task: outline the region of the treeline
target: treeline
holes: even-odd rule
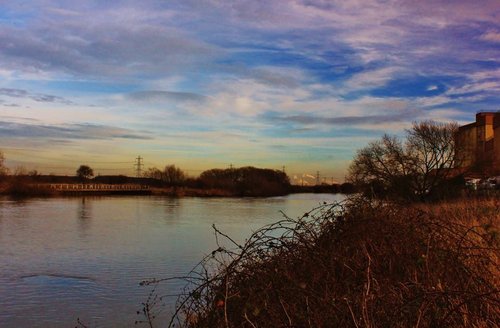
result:
[[[158,194],[173,195],[227,196],[255,196],[259,197],[278,196],[294,193],[351,193],[355,191],[354,185],[349,183],[329,185],[325,184],[314,186],[303,186],[291,185],[289,177],[283,171],[249,166],[237,168],[217,169],[210,169],[201,173],[199,177],[190,177],[180,168],[174,165],[167,165],[162,169],[152,167],[143,172],[142,177],[131,177],[123,175],[94,175],[93,169],[87,165],[80,165],[75,172],[75,175],[43,175],[35,170],[29,171],[21,167],[11,173],[4,165],[4,157],[0,151],[0,193],[16,195],[40,195],[45,193],[47,188],[43,188],[43,184],[75,184],[86,183],[109,184],[138,184],[153,187]]]
[[[355,185],[348,182],[340,184],[324,184],[307,186],[297,185],[291,185],[291,193],[338,193],[349,194],[356,193],[357,189]]]
[[[241,167],[243,168],[220,169],[212,169],[204,172],[199,176],[199,181],[203,187],[230,190],[240,196],[263,196],[284,195],[290,193],[290,182],[288,176],[283,172],[278,170],[266,169],[251,167]]]
[[[239,196],[265,196],[284,195],[290,193],[340,193],[349,194],[357,192],[356,186],[352,183],[348,182],[340,184],[325,184],[308,186],[292,185],[288,176],[284,172],[277,170],[258,168],[249,166],[239,168],[217,169],[212,169],[202,172],[198,178],[190,178],[179,168],[174,165],[167,165],[162,171],[157,168],[151,168],[146,171],[144,176],[148,178],[153,179],[164,186],[182,186],[203,189],[219,189],[229,191],[233,194]]]
[[[153,179],[159,182],[163,187],[186,187],[204,189],[218,189],[225,190],[236,196],[269,196],[284,195],[291,192],[291,185],[288,177],[284,172],[277,170],[249,167],[221,169],[212,169],[202,172],[198,178],[190,178],[180,169],[172,165],[168,165],[162,170],[155,168],[150,168],[145,173],[145,177]]]

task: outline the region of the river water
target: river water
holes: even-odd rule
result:
[[[276,221],[282,218],[280,210],[292,217],[297,217],[324,202],[334,202],[343,199],[343,195],[321,194],[295,194],[283,197],[260,198],[176,198],[133,196],[113,197],[86,197],[15,200],[0,197],[0,327],[76,327],[78,317],[89,327],[133,327],[135,321],[143,319],[137,313],[152,288],[138,285],[141,280],[185,275],[205,255],[217,248],[211,224],[241,243],[254,231],[262,226]],[[178,294],[185,283],[179,282],[161,284],[161,294]],[[158,320],[164,322],[171,315],[175,298],[170,298]]]

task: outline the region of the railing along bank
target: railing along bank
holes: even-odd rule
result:
[[[80,184],[62,184],[40,184],[34,185],[38,188],[53,190],[58,191],[137,191],[150,190],[149,186],[144,185],[130,184],[86,184],[88,183]]]

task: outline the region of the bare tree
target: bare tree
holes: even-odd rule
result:
[[[5,158],[3,152],[0,151],[0,177],[7,175],[9,171],[7,167],[5,165]]]
[[[396,137],[385,135],[379,140],[371,143],[366,147],[358,151],[349,169],[348,181],[371,189],[388,194],[392,194],[408,198],[418,197],[423,200],[436,189],[449,175],[450,169],[454,164],[455,151],[454,134],[458,127],[456,123],[438,123],[431,120],[418,123],[414,123],[411,129],[406,131],[406,138],[402,141]]]
[[[153,168],[149,168],[143,173],[144,177],[160,180],[164,179],[163,178],[163,172],[157,168],[155,167],[151,167]]]
[[[411,129],[407,131],[406,150],[409,155],[412,178],[413,188],[418,195],[426,195],[436,188],[441,182],[450,176],[450,168],[454,167],[454,162],[456,147],[454,137],[459,125],[455,123],[440,123],[432,121],[422,121],[424,122],[414,123]]]
[[[148,169],[144,174],[145,177],[157,179],[162,181],[170,185],[180,185],[185,181],[187,177],[185,173],[179,168],[174,165],[166,165],[163,171],[162,171],[155,167]]]
[[[174,185],[178,185],[185,181],[186,179],[186,174],[179,168],[174,165],[166,165],[163,172],[163,179],[166,183]]]
[[[366,184],[375,181],[385,184],[393,184],[398,177],[406,175],[409,172],[407,167],[408,163],[403,145],[400,140],[395,137],[384,135],[381,140],[374,141],[364,148],[359,150],[349,170],[349,180],[354,183],[359,184]]]
[[[28,174],[28,170],[23,166],[17,166],[14,171],[14,175],[17,176],[27,176]]]

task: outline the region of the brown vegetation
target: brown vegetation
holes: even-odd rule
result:
[[[213,169],[202,172],[198,180],[203,188],[228,190],[236,196],[275,196],[288,194],[290,191],[290,182],[288,176],[283,172],[278,170],[266,169],[251,167],[240,167],[242,168],[218,169]]]
[[[151,194],[159,196],[182,197],[230,197],[235,196],[230,191],[221,189],[206,189],[183,187],[166,187],[162,188],[151,188]]]
[[[38,176],[36,171],[26,172],[26,170],[22,168],[17,168],[14,175],[4,176],[0,183],[0,195],[4,194],[9,195],[15,197],[28,197],[51,196],[55,194],[49,189],[38,186],[36,183]]]
[[[325,205],[296,220],[288,218],[255,232],[244,245],[234,244],[234,249],[219,248],[202,261],[197,269],[186,279],[189,283],[186,293],[178,299],[177,312],[169,324],[183,327],[498,327],[500,323],[500,305],[499,238],[500,204],[499,199],[435,205],[415,205],[407,206],[357,199],[341,205]],[[159,298],[152,296],[144,306],[145,321],[153,326]],[[216,237],[231,239],[216,229]],[[144,283],[155,284],[162,280],[152,280]]]
[[[175,186],[182,185],[186,181],[187,177],[186,173],[179,168],[174,165],[167,165],[162,171],[155,167],[149,169],[144,173],[144,177],[150,178],[158,180],[167,185],[171,186]]]
[[[7,167],[5,165],[5,158],[3,154],[4,153],[0,151],[0,181],[6,174],[7,176],[8,171]]]

